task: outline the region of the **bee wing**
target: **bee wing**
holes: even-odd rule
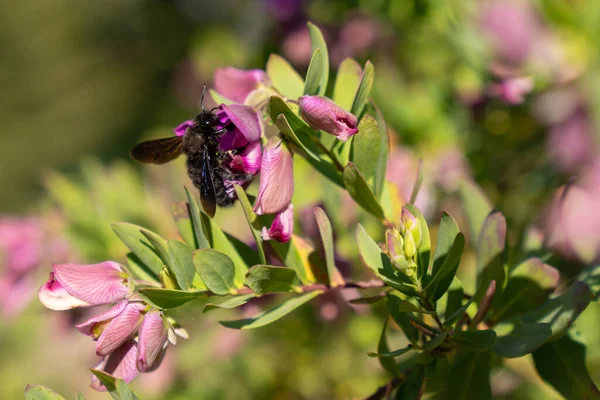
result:
[[[174,136],[168,138],[146,141],[137,145],[131,150],[130,154],[132,158],[142,163],[159,164],[163,164],[173,160],[180,156],[182,153],[182,148],[183,136]]]
[[[202,206],[206,214],[213,218],[216,211],[216,196],[213,179],[213,171],[208,152],[206,148],[203,151],[201,170],[201,177],[200,198]]]

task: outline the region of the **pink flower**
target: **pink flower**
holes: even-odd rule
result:
[[[155,369],[160,363],[168,344],[168,329],[162,315],[156,310],[151,310],[145,316],[139,332],[139,337],[138,352],[136,362],[137,367],[140,372],[149,372]]]
[[[176,136],[184,136],[186,132],[188,127],[190,127],[194,125],[194,121],[192,120],[188,120],[183,122],[175,128],[173,130]]]
[[[279,137],[271,137],[267,143],[264,150],[261,162],[259,190],[254,210],[259,215],[276,213],[284,211],[290,204],[294,189],[293,178],[293,164],[292,155]]]
[[[39,222],[33,218],[23,218],[5,217],[0,219],[0,251],[2,263],[7,271],[18,273],[24,273],[38,266],[41,260],[42,246],[42,229]]]
[[[523,103],[526,95],[530,93],[533,88],[533,80],[529,77],[515,77],[513,78],[507,78],[498,84],[490,86],[490,94],[497,97],[505,103],[509,105],[517,105]]]
[[[48,282],[41,287],[38,294],[41,302],[48,308],[55,310],[64,310],[80,306],[84,307],[112,303],[124,299],[129,292],[128,286],[129,275],[117,262],[107,261],[102,263],[86,265],[70,264],[54,264]]]
[[[293,204],[289,204],[289,206],[283,211],[277,214],[270,228],[263,227],[261,234],[262,238],[266,241],[274,239],[280,242],[286,243],[291,239],[294,223]]]
[[[104,357],[98,365],[94,367],[94,369],[103,371],[118,379],[122,379],[129,384],[134,379],[138,372],[136,368],[136,358],[138,347],[134,340],[129,340],[122,345],[108,356]],[[100,391],[106,391],[106,389],[101,383],[98,378],[94,375],[90,386],[94,389]]]
[[[347,141],[350,137],[358,132],[357,126],[358,122],[357,117],[343,109],[327,98],[320,96],[301,96],[298,100],[300,108],[300,114],[305,121],[314,129],[322,130],[330,134],[334,135],[343,142]]]
[[[248,70],[243,70],[231,67],[216,69],[214,77],[214,86],[216,91],[225,97],[239,103],[243,104],[250,93],[261,86],[266,86],[270,85],[269,78],[263,70],[256,69]]]
[[[261,128],[257,113],[251,107],[234,104],[229,105],[221,104],[217,113],[217,117],[220,123],[227,131],[219,140],[220,148],[225,151],[229,150],[238,149],[247,145],[247,144],[256,142],[260,140],[261,132]]]
[[[259,141],[249,144],[239,153],[233,156],[232,160],[229,165],[232,170],[240,172],[252,174],[256,174],[260,169],[262,150],[260,142]]]

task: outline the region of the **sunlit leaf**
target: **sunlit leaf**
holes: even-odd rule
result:
[[[39,385],[27,385],[25,389],[25,400],[65,400],[63,397],[53,390]]]
[[[122,222],[111,224],[114,232],[137,257],[143,263],[155,274],[158,276],[164,264],[164,262],[150,243],[148,239],[140,232],[142,228],[136,225]]]
[[[314,210],[316,220],[319,230],[325,254],[325,258],[329,281],[329,284],[334,287],[345,284],[341,274],[335,264],[335,255],[332,226],[323,209],[316,207]]]
[[[352,151],[350,155],[350,159],[362,173],[376,196],[375,190],[378,184],[381,190],[381,183],[377,181],[376,177],[382,157],[385,160],[387,152],[387,140],[382,141],[380,130],[376,121],[373,117],[366,115],[360,122],[358,127],[359,131],[357,135],[353,136]]]
[[[269,293],[282,292],[290,292],[300,285],[300,282],[294,270],[290,268],[265,265],[257,265],[249,268],[246,278],[246,283],[256,294],[261,295]]]
[[[195,238],[196,247],[191,249],[196,249],[209,248],[210,244],[205,234],[200,212],[200,210],[194,197],[187,187],[184,187],[186,194],[188,202],[189,212],[191,219],[192,225]]]
[[[232,260],[225,254],[215,250],[209,249],[202,249],[194,252],[193,257],[194,264],[197,271],[205,284],[210,291],[216,294],[223,295],[235,292],[236,287],[234,283],[235,275],[235,267]]]
[[[304,94],[315,95],[324,95],[327,89],[329,73],[329,56],[326,42],[319,28],[315,25],[309,22],[307,24],[310,38],[313,57],[311,61],[305,82]],[[311,68],[315,71],[313,76],[318,76],[318,80],[314,83],[309,84],[309,80],[314,80],[311,76]],[[319,54],[319,60],[313,64],[316,54]]]
[[[496,280],[496,285],[495,300],[493,304],[499,304],[498,300],[502,294],[505,278],[505,253],[506,231],[506,220],[500,211],[492,211],[486,218],[483,224],[478,241],[477,256],[477,261],[478,281],[487,286],[491,280]]]
[[[291,99],[296,99],[302,95],[304,87],[304,82],[302,78],[295,69],[291,66],[289,62],[279,55],[271,54],[266,64],[266,72],[274,88],[284,96]]]
[[[169,268],[173,275],[179,287],[183,290],[189,290],[193,284],[196,271],[194,265],[192,253],[191,249],[186,244],[176,240],[169,240],[168,245],[170,260]]]
[[[425,276],[428,271],[431,249],[431,243],[428,225],[421,211],[417,207],[412,204],[406,204],[404,207],[412,214],[416,217],[419,222],[421,235],[421,245],[419,249],[419,255],[418,264],[417,275],[421,280]]]
[[[457,269],[464,246],[464,236],[459,232],[456,223],[452,217],[444,213],[440,226],[434,261],[434,265],[431,279],[425,288],[424,293],[434,301],[438,300],[447,290],[451,284]],[[447,243],[451,243],[449,247]]]
[[[151,244],[153,248],[163,261],[164,265],[168,265],[170,260],[169,255],[169,250],[167,245],[167,241],[154,232],[142,228],[140,231],[147,239],[150,244]]]
[[[360,84],[353,102],[351,109],[351,113],[360,118],[369,99],[370,93],[373,85],[374,77],[374,68],[373,64],[369,61],[367,61],[364,68],[361,78]]]
[[[139,290],[139,293],[157,307],[164,309],[168,309],[178,307],[190,301],[198,299],[205,296],[205,292],[193,291],[185,291],[160,288],[146,288]]]
[[[350,112],[357,91],[360,84],[361,78],[362,68],[358,62],[351,58],[345,58],[340,64],[337,71],[337,74],[332,98],[337,105]]]
[[[293,234],[291,240],[286,243],[272,242],[271,240],[270,245],[278,256],[283,262],[287,266],[295,270],[299,278],[304,285],[315,283],[316,279],[309,262],[309,256],[314,250],[310,244],[300,237]]]
[[[385,218],[382,208],[368,184],[359,170],[352,162],[349,162],[344,169],[343,176],[344,185],[351,197],[365,210],[380,220],[384,220]]]

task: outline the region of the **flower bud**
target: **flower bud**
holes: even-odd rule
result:
[[[417,249],[413,236],[411,234],[407,234],[404,238],[404,252],[405,256],[409,259],[412,259],[416,253]]]
[[[387,252],[391,260],[396,267],[401,270],[406,270],[408,266],[404,252],[404,241],[399,231],[395,229],[388,229],[386,232],[386,238]]]
[[[358,122],[357,117],[350,113],[344,110],[329,99],[321,96],[302,96],[297,100],[300,107],[300,115],[312,128],[324,131],[335,136],[343,142],[347,141],[350,137],[358,132],[357,126]]]
[[[263,227],[261,234],[264,241],[267,241],[273,239],[285,243],[291,239],[294,223],[293,208],[293,204],[290,204],[284,211],[277,214],[270,228]]]
[[[412,236],[412,245],[408,245],[410,246],[414,245],[415,250],[413,253],[420,248],[422,239],[421,228],[420,224],[417,218],[407,209],[403,206],[401,218],[400,229],[406,241],[407,240],[406,236],[408,235]],[[408,255],[407,255],[407,257],[413,257]]]

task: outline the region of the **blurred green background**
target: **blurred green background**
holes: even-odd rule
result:
[[[281,53],[303,74],[310,59],[310,45],[305,25],[309,19],[324,29],[334,70],[345,57],[374,62],[376,74],[373,97],[388,123],[394,147],[387,174],[405,195],[413,184],[418,157],[424,160],[426,179],[418,204],[433,221],[445,207],[460,216],[454,192],[458,179],[473,177],[509,221],[509,241],[514,247],[530,238],[527,233],[546,229],[545,212],[555,192],[572,176],[582,176],[598,162],[600,95],[600,72],[597,44],[600,39],[600,15],[594,0],[471,1],[399,0],[167,0],[93,1],[40,0],[33,2],[6,0],[0,14],[0,150],[0,210],[3,215],[34,215],[42,229],[39,269],[28,276],[30,288],[40,287],[53,261],[123,259],[125,251],[110,231],[109,222],[124,220],[153,228],[168,238],[177,235],[169,215],[170,203],[183,200],[182,184],[187,183],[182,160],[165,167],[141,167],[128,160],[129,148],[144,138],[168,136],[173,126],[197,113],[202,84],[211,85],[214,70],[220,67],[263,68],[270,53]],[[222,310],[199,318],[191,305],[178,310],[179,321],[188,328],[192,339],[178,343],[158,372],[137,379],[133,386],[142,398],[197,399],[338,399],[365,398],[387,380],[377,361],[365,356],[376,347],[383,318],[378,309],[349,307],[339,295],[305,308],[272,326],[249,333],[223,329],[215,321],[233,316]],[[33,300],[22,313],[4,317],[0,325],[0,398],[19,399],[27,382],[45,385],[72,399],[77,389],[91,399],[109,397],[87,389],[94,345],[71,326],[85,316],[75,313],[51,313]],[[332,215],[342,256],[355,256],[352,239],[354,218],[336,216],[342,200],[301,161],[296,160],[296,209],[323,202]],[[561,397],[539,380],[528,356],[495,369],[492,384],[497,399],[553,399]],[[600,380],[599,304],[593,303],[577,323],[589,343],[588,357],[594,380]],[[242,239],[249,237],[238,208],[222,216],[223,228]],[[574,275],[587,261],[565,250],[554,259],[565,275]],[[310,224],[301,221],[297,230],[310,234]],[[64,252],[57,254],[56,238],[63,239]],[[309,179],[312,190],[301,190]],[[257,307],[245,310],[250,316]]]

